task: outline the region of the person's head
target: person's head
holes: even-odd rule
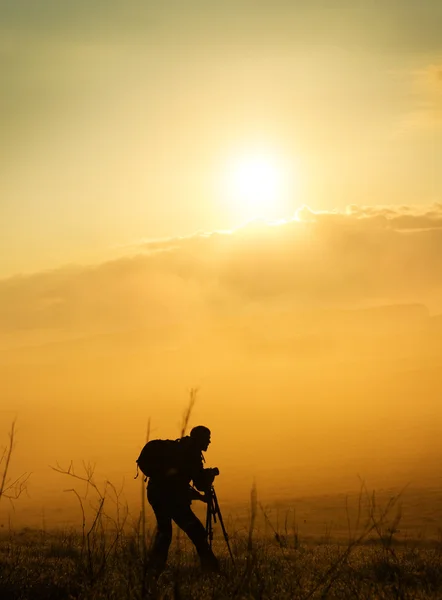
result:
[[[206,451],[207,450],[211,440],[210,438],[211,434],[210,430],[206,427],[201,425],[193,428],[190,432],[190,437],[198,448],[202,451]]]

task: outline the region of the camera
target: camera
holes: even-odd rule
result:
[[[213,483],[214,479],[218,474],[219,476],[219,469],[217,468],[206,468],[208,469],[204,469],[204,475],[205,485],[210,487]]]

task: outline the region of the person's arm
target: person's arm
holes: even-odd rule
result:
[[[207,492],[210,488],[213,482],[215,476],[219,473],[218,469],[209,468],[205,469],[203,465],[203,460],[201,452],[198,451],[193,454],[189,463],[191,479],[195,487],[202,492]]]
[[[219,470],[216,468],[210,468],[204,469],[201,464],[201,469],[197,471],[192,479],[194,484],[197,489],[203,492],[207,493],[210,489],[213,483],[215,476],[219,475]]]
[[[207,484],[206,469],[204,469],[202,455],[200,452],[194,454],[192,458],[191,467],[191,478],[195,487],[200,491],[205,492],[207,488]]]
[[[191,501],[195,500],[199,500],[203,502],[207,502],[207,498],[206,498],[205,494],[198,492],[195,488],[191,487],[189,489],[190,497]]]

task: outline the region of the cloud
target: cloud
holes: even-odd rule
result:
[[[429,230],[442,228],[442,203],[436,203],[431,206],[369,207],[359,207],[354,205],[350,205],[347,210],[348,213],[361,219],[369,219],[383,225],[398,231],[411,230]]]
[[[413,107],[406,116],[403,125],[408,129],[428,130],[434,132],[435,127],[439,128],[442,127],[442,61],[436,61],[413,71],[409,74],[409,85],[413,102]]]
[[[350,308],[391,303],[424,303],[434,311],[441,311],[442,235],[442,203],[425,207],[389,206],[372,207],[351,205],[345,211],[317,212],[303,206],[291,221],[273,226],[255,223],[230,233],[197,234],[187,237],[141,243],[133,256],[93,266],[64,267],[57,270],[10,278],[0,282],[0,332],[12,334],[20,331],[51,330],[61,333],[90,333],[200,323],[205,319],[216,319],[225,314],[239,315],[256,308],[264,312],[283,306],[293,311],[314,307]]]

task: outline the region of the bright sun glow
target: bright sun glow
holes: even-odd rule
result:
[[[276,156],[269,156],[264,154],[243,156],[232,160],[227,169],[225,176],[224,197],[232,207],[235,217],[240,220],[263,219],[275,219],[286,217],[290,207],[293,191],[293,167],[291,170],[285,160]]]

